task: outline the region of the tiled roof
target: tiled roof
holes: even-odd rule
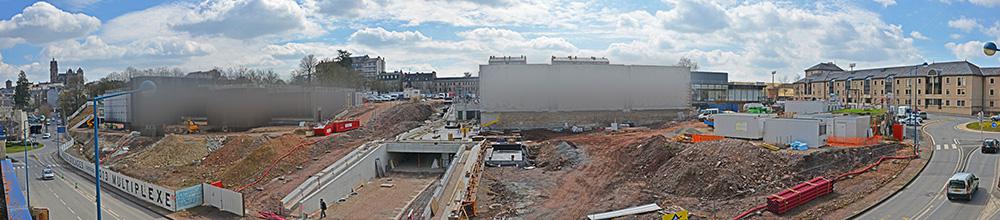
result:
[[[829,63],[820,63],[813,66],[805,70],[808,71],[817,70],[836,71],[844,71],[840,67],[831,62],[827,62]]]
[[[798,81],[799,82],[817,82],[833,80],[845,80],[849,78],[858,79],[863,79],[868,77],[875,78],[885,78],[890,76],[901,77],[905,77],[917,75],[927,75],[933,70],[936,74],[945,75],[983,75],[985,72],[975,65],[966,61],[955,61],[951,62],[946,62],[929,64],[928,67],[922,67],[922,65],[915,65],[891,67],[881,68],[865,69],[850,71],[840,71],[815,74]],[[991,70],[996,74],[1000,74],[1000,68],[987,68],[996,70]]]

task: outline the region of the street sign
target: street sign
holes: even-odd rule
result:
[[[57,129],[57,133],[66,133],[66,128],[63,126],[58,126]]]
[[[997,122],[992,122],[991,126],[993,127],[991,128],[997,128],[998,126]]]

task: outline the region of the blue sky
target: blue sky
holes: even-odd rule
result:
[[[981,48],[984,42],[1000,39],[1000,25],[997,18],[1000,0],[950,0],[764,1],[651,0],[633,1],[593,0],[588,1],[480,0],[237,0],[132,1],[116,0],[64,0],[47,2],[0,0],[0,64],[0,77],[12,78],[23,69],[31,80],[47,81],[49,59],[60,60],[60,73],[69,68],[84,68],[90,81],[127,68],[175,67],[190,71],[241,66],[270,69],[287,76],[291,74],[301,57],[310,53],[326,59],[334,56],[337,49],[346,49],[354,53],[386,57],[388,70],[435,71],[444,76],[455,76],[476,71],[491,55],[528,56],[529,62],[544,63],[552,56],[589,56],[608,57],[613,63],[671,65],[682,57],[692,58],[705,70],[730,72],[730,79],[744,81],[769,81],[771,71],[779,71],[778,80],[791,81],[802,74],[802,70],[816,63],[832,61],[846,68],[850,62],[865,68],[960,60],[968,60],[980,66],[1000,66],[1000,58],[982,56]]]

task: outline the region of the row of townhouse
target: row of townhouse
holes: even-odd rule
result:
[[[799,100],[828,100],[852,107],[880,107],[902,105],[916,106],[929,112],[971,115],[982,111],[986,113],[1000,113],[1000,68],[983,68],[966,61],[937,63],[856,70],[844,70],[833,63],[820,63],[805,70],[805,78],[794,82]]]

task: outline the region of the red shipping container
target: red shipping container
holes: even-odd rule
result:
[[[333,128],[332,130],[331,126],[327,125],[328,126],[318,127],[314,128],[314,135],[317,136],[326,136],[332,133],[333,133]]]
[[[784,190],[776,194],[768,196],[767,209],[771,212],[777,214],[783,214],[791,209],[809,202],[821,196],[832,193],[833,189],[833,182],[830,180],[823,177],[817,177],[809,181],[797,185],[789,189]]]
[[[332,124],[333,132],[344,132],[356,129],[360,127],[360,121],[356,120],[351,120],[353,121],[341,121],[330,123]]]

